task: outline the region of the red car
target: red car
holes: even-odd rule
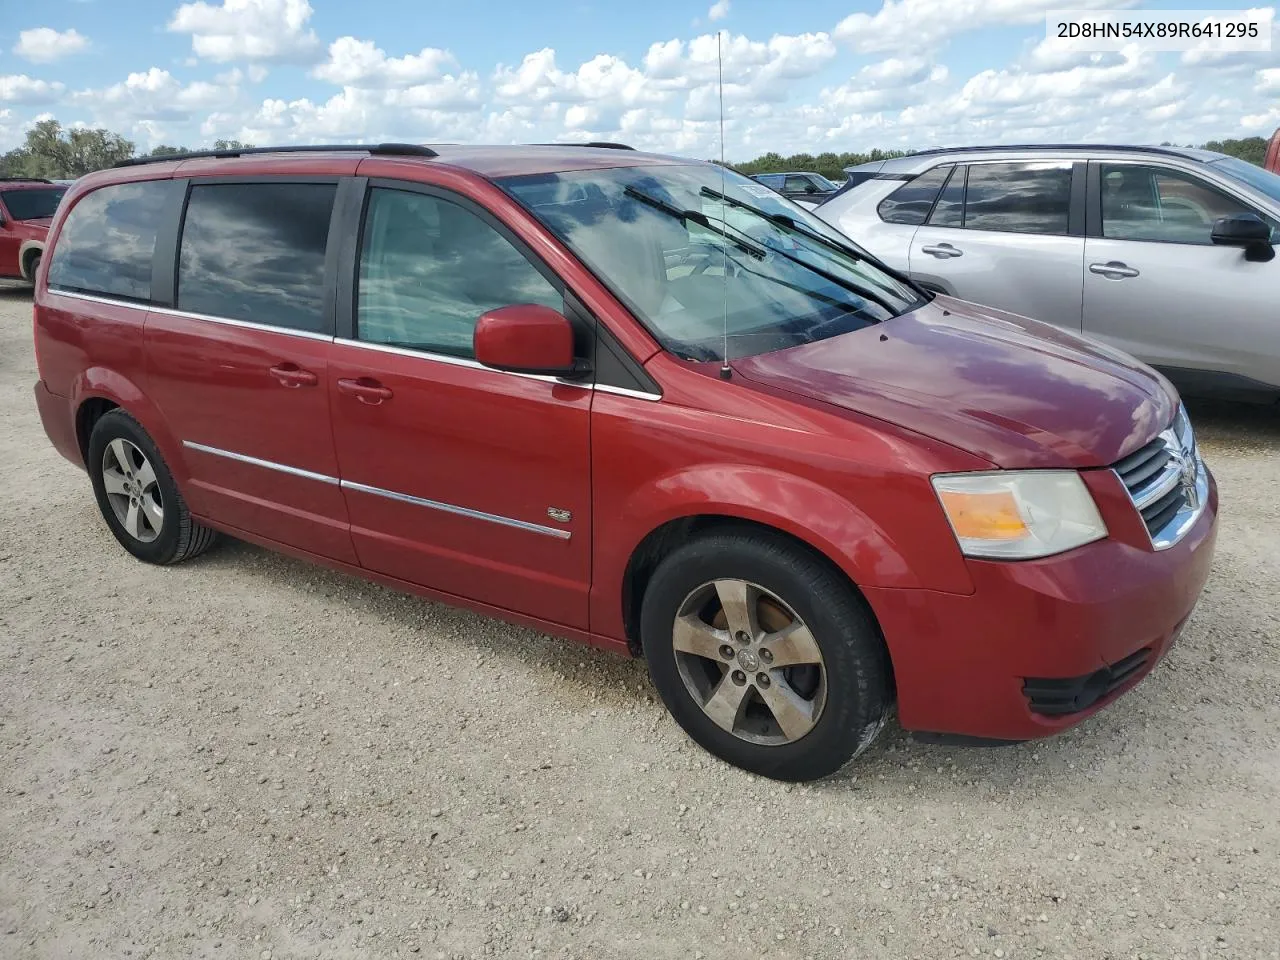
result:
[[[0,279],[18,279],[34,281],[45,247],[46,238],[52,218],[67,188],[43,179],[2,177],[0,181]]]
[[[833,773],[870,744],[895,705],[903,727],[934,738],[1009,742],[1045,736],[1081,721],[1135,685],[1170,648],[1198,599],[1213,556],[1218,495],[1175,391],[1159,374],[1118,352],[1034,322],[921,290],[786,199],[720,167],[608,146],[422,147],[391,145],[232,152],[126,166],[79,180],[55,216],[49,265],[36,290],[37,403],[52,444],[88,473],[106,525],[133,556],[162,565],[196,556],[221,532],[413,592],[647,660],[656,687],[680,725],[710,752],[765,776],[798,781]]]

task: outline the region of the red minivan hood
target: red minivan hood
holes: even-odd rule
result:
[[[1119,351],[1022,317],[938,295],[930,304],[885,323],[819,342],[734,361],[732,368],[747,379],[888,421],[978,455],[1003,468],[1100,466],[1111,464],[1149,440],[1173,419],[1177,398],[1158,373]]]

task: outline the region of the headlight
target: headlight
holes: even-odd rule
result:
[[[1005,559],[1031,559],[1059,553],[1105,537],[1108,532],[1093,500],[1077,471],[1000,472],[936,475],[931,481],[961,548],[966,556]]]

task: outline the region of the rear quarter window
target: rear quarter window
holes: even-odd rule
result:
[[[150,300],[153,259],[157,232],[169,202],[181,188],[181,184],[171,180],[158,180],[104,186],[79,200],[69,213],[56,240],[48,271],[49,287],[59,290],[103,295],[144,302]]]
[[[922,224],[928,216],[939,193],[951,170],[951,165],[943,165],[925,172],[906,183],[880,202],[877,209],[882,220],[889,223],[913,225]]]

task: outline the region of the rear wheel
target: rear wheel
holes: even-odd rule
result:
[[[100,511],[117,540],[137,558],[154,564],[171,564],[194,557],[211,546],[217,534],[193,519],[165,463],[153,441],[132,417],[117,408],[103,415],[94,426],[90,437],[87,465]]]
[[[38,252],[29,258],[28,262],[27,277],[34,285],[37,275],[42,259],[42,254]]]
[[[810,780],[836,772],[865,749],[881,729],[893,702],[888,656],[873,619],[852,587],[823,559],[777,535],[752,530],[712,534],[682,546],[667,557],[655,571],[644,596],[641,619],[642,642],[654,682],[676,721],[703,747],[734,765],[777,780]]]

